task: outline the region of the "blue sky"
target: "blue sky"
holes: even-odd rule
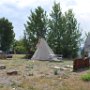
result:
[[[79,24],[80,22],[80,28],[84,31],[82,31],[84,35],[85,32],[89,32],[90,30],[90,9],[89,11],[90,6],[89,3],[90,5],[90,0],[0,0],[0,18],[4,17],[8,19],[10,20],[8,21],[11,21],[14,27],[14,31],[16,35],[15,38],[18,39],[22,38],[23,36],[23,32],[25,28],[24,27],[25,22],[26,24],[27,18],[30,14],[30,10],[32,9],[32,10],[36,8],[38,6],[42,6],[40,7],[44,8],[45,11],[47,11],[47,13],[51,13],[50,12],[52,8],[53,4],[54,1],[59,2],[60,2],[60,5],[62,9],[62,12],[64,12],[68,10],[69,9],[73,9],[74,14],[78,21]]]

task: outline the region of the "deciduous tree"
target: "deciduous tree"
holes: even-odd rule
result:
[[[0,49],[4,51],[8,51],[10,48],[13,42],[15,35],[14,33],[12,24],[8,19],[4,18],[0,18]]]

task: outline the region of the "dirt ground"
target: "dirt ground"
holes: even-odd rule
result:
[[[72,64],[73,66],[73,61],[69,60],[64,60],[61,62],[56,62],[44,61],[30,60],[22,59],[23,55],[14,55],[14,57],[12,59],[0,60],[0,66],[4,66],[7,68],[1,69],[0,70],[0,90],[90,90],[90,82],[86,82],[81,80],[81,75],[86,74],[84,73],[90,72],[90,69],[85,70],[77,72],[73,72],[72,68],[73,70]],[[7,72],[12,71],[13,71],[13,70],[18,72],[18,74],[16,75],[8,75]]]

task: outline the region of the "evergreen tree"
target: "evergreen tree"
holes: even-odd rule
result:
[[[64,44],[64,51],[63,49],[64,53],[63,51],[64,55],[64,56],[69,57],[76,57],[77,55],[77,54],[79,47],[81,38],[80,40],[80,38],[81,34],[79,26],[79,24],[78,24],[76,19],[71,9],[70,9],[66,12],[65,13],[65,20],[66,18],[65,23],[65,30],[66,28],[65,33],[63,38],[64,38],[63,42],[64,40],[63,46]]]
[[[49,21],[49,26],[48,37],[47,35],[49,45],[50,45],[56,54],[63,54],[65,58],[66,57],[73,57],[77,56],[77,54],[79,47],[80,43],[80,39],[81,33],[79,29],[79,26],[75,17],[71,9],[66,12],[65,11],[65,16],[64,13],[63,15],[61,11],[60,4],[58,3],[54,3],[54,6],[52,7],[52,11],[50,15],[51,17]]]
[[[45,38],[47,27],[47,17],[46,12],[40,7],[38,7],[34,10],[36,11],[31,11],[31,13],[29,17],[28,18],[27,24],[25,24],[24,38],[25,44],[26,47],[28,51],[35,51],[35,48],[38,41],[38,39],[42,37],[43,38]]]
[[[55,53],[60,54],[62,53],[62,49],[63,47],[62,43],[63,39],[63,31],[64,33],[63,29],[63,25],[62,25],[63,23],[63,19],[61,10],[59,2],[58,4],[56,3],[55,2],[53,8],[52,6],[52,11],[50,15],[51,17],[49,21],[49,27],[48,38],[48,42],[51,47],[54,51]]]

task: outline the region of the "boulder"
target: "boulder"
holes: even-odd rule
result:
[[[73,68],[73,66],[71,65],[66,65],[65,68]]]
[[[68,69],[64,67],[61,67],[60,70],[63,71]]]
[[[7,75],[18,75],[18,71],[14,70],[9,70],[11,71],[7,71]]]
[[[6,66],[4,65],[0,65],[0,70],[5,69],[6,69]]]

